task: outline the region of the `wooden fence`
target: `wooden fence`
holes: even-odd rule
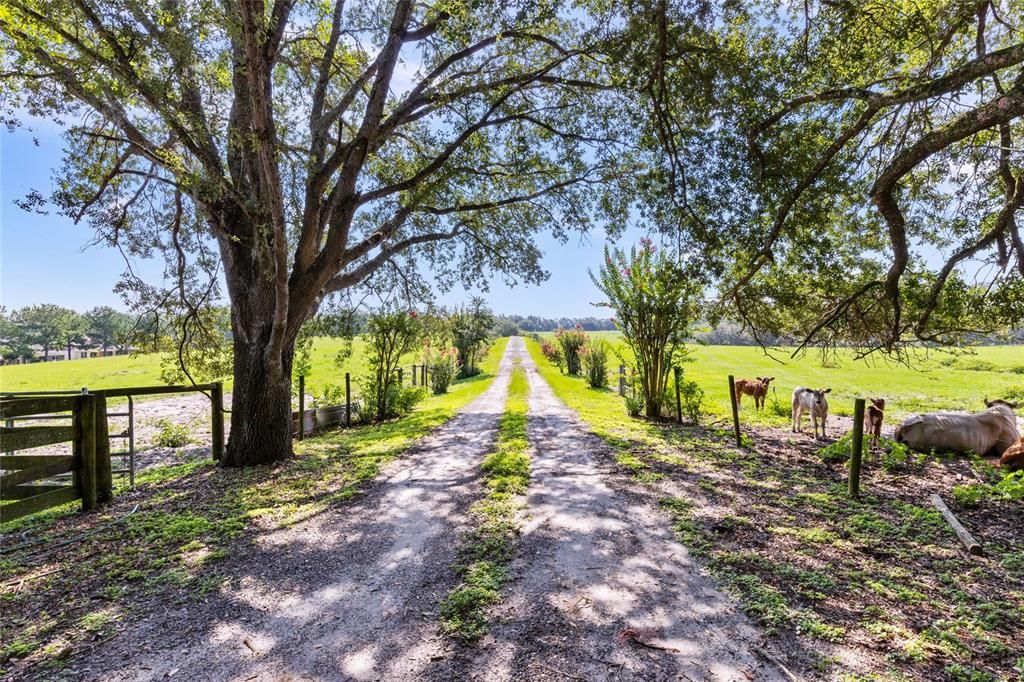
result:
[[[0,492],[0,522],[6,522],[32,513],[80,499],[83,511],[92,510],[97,504],[109,501],[113,495],[110,439],[122,436],[109,434],[108,418],[115,415],[107,410],[107,399],[112,398],[208,391],[211,402],[212,459],[221,460],[224,450],[224,412],[222,383],[216,383],[182,386],[157,386],[108,389],[90,393],[86,389],[71,395],[24,395],[4,394],[0,399],[0,419],[6,424],[0,433]],[[27,455],[14,452],[62,443],[72,443],[72,455]],[[46,421],[47,425],[15,426],[16,421]],[[51,422],[70,420],[70,424],[55,425]]]
[[[95,507],[98,501],[109,499],[111,487],[108,462],[106,469],[97,465],[97,440],[99,419],[96,396],[88,393],[79,395],[18,398],[0,400],[0,418],[7,420],[71,412],[63,417],[53,417],[53,421],[70,418],[70,425],[4,426],[0,432],[4,452],[9,453],[66,442],[72,443],[72,455],[30,455],[4,454],[0,455],[0,493],[0,522],[5,522],[58,505],[81,499],[82,510],[88,511]],[[70,483],[56,480],[58,476],[71,473]]]

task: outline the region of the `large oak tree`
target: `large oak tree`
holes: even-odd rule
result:
[[[645,120],[660,171],[649,192],[651,212],[690,252],[717,288],[721,313],[739,318],[757,333],[781,334],[811,344],[852,344],[867,352],[897,353],[920,344],[955,343],[967,336],[1024,325],[1024,241],[1020,224],[1024,202],[1024,7],[1019,0],[879,0],[784,3],[753,1],[704,5],[712,31],[693,23],[690,0],[656,0],[634,19],[634,40],[628,62],[649,103]]]
[[[541,2],[487,3],[388,1],[213,0],[8,0],[0,10],[6,115],[11,122],[29,115],[55,117],[67,126],[67,155],[54,199],[67,215],[92,223],[102,240],[132,255],[166,254],[169,285],[142,282],[130,267],[122,288],[151,306],[174,306],[184,343],[204,344],[203,310],[216,300],[221,271],[230,303],[234,367],[232,427],[224,463],[230,467],[278,461],[290,454],[290,372],[297,334],[327,296],[359,286],[383,267],[413,253],[444,281],[477,282],[492,267],[530,281],[543,276],[531,235],[544,226],[560,234],[586,227],[594,214],[625,215],[611,188],[621,161],[609,112],[616,105],[599,52],[605,18]],[[36,207],[47,197],[30,196],[26,203]]]

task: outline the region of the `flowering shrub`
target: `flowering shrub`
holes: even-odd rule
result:
[[[434,395],[447,394],[449,386],[455,377],[457,367],[458,349],[453,346],[446,347],[431,346],[429,340],[425,345],[423,357],[424,363],[427,366],[431,384],[431,389]]]
[[[581,349],[579,353],[588,383],[593,388],[605,388],[608,384],[607,368],[608,360],[608,345],[604,340],[591,341]]]
[[[620,249],[605,249],[605,262],[596,276],[591,272],[591,279],[607,298],[603,306],[614,309],[616,324],[623,334],[625,342],[635,359],[639,391],[644,400],[646,417],[658,418],[662,413],[669,376],[673,367],[686,360],[685,342],[691,335],[691,326],[700,314],[702,286],[673,256],[658,252],[650,240],[644,239],[627,253]]]
[[[562,354],[560,346],[544,340],[541,344],[541,351],[545,358],[561,370],[562,370],[564,363],[564,358]]]
[[[578,324],[576,327],[568,330],[560,328],[555,331],[556,340],[560,347],[566,364],[568,374],[577,376],[580,372],[580,359],[579,352],[586,344],[588,340],[588,336]]]

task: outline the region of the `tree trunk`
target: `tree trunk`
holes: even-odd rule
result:
[[[277,463],[292,456],[291,389],[291,370],[295,344],[287,343],[280,363],[268,361],[266,343],[247,344],[236,331],[234,338],[234,380],[230,418],[231,428],[225,454],[221,464],[226,467],[239,467]],[[263,325],[268,334],[270,325]]]

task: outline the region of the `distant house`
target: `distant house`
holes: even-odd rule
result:
[[[44,355],[42,346],[32,345],[33,357],[29,358],[18,358],[7,360],[0,358],[0,365],[9,365],[32,364],[47,361],[45,362],[65,361],[69,358],[67,348],[52,348]],[[91,358],[109,357],[132,354],[133,348],[125,348],[121,349],[109,348],[105,351],[98,347],[92,348],[83,347],[79,348],[71,347],[71,360]]]

